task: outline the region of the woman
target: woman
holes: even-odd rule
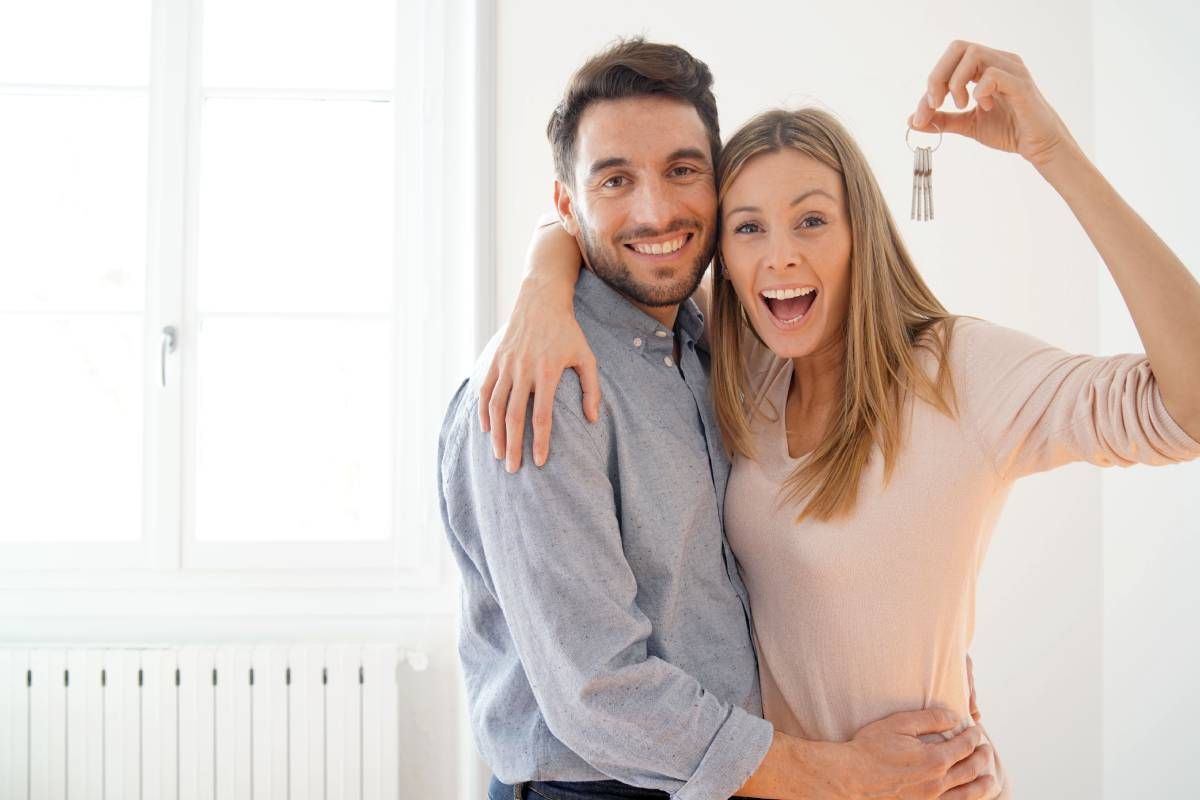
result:
[[[1099,358],[1065,353],[1018,332],[947,312],[916,272],[863,155],[840,125],[820,110],[770,111],[744,125],[726,144],[718,166],[720,240],[712,291],[710,336],[714,401],[734,462],[726,498],[726,530],[750,594],[766,716],[780,730],[806,738],[845,741],[862,725],[896,711],[937,705],[968,712],[965,654],[972,637],[977,578],[995,521],[1015,479],[1078,460],[1100,465],[1175,462],[1200,456],[1200,285],[1087,159],[1016,55],[955,42],[931,73],[928,92],[909,122],[917,131],[942,129],[1024,157],[1063,196],[1106,263],[1138,328],[1146,354]],[[534,294],[522,298],[504,349],[509,365],[529,363],[539,341],[574,327]],[[566,235],[535,249],[535,269],[557,276],[557,292],[574,283],[579,257],[541,264]],[[963,109],[971,83],[977,107],[962,113],[936,112],[948,90]],[[499,399],[524,405],[529,386],[518,385]]]

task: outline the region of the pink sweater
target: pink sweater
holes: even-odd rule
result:
[[[1079,460],[1099,465],[1166,464],[1200,456],[1200,446],[1168,416],[1145,355],[1094,357],[1065,353],[1022,333],[976,319],[959,318],[950,353],[950,365],[960,416],[952,420],[924,402],[909,400],[904,443],[890,484],[882,485],[882,458],[877,449],[863,476],[853,514],[830,522],[795,522],[796,507],[781,507],[777,490],[800,460],[788,455],[783,412],[793,364],[762,349],[750,356],[751,385],[766,401],[753,427],[757,459],[736,458],[726,496],[726,530],[750,595],[766,717],[781,731],[810,739],[846,741],[863,725],[898,711],[938,706],[957,711],[970,726],[965,658],[973,636],[977,579],[995,524],[1014,479]],[[936,360],[926,353],[922,362],[932,375]],[[1004,797],[1012,796],[1000,769]]]

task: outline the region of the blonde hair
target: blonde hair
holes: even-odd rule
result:
[[[775,109],[756,116],[735,133],[724,147],[718,165],[718,195],[721,202],[745,165],[760,155],[792,149],[830,167],[841,175],[851,234],[849,310],[842,333],[845,344],[844,394],[824,437],[807,460],[790,474],[781,489],[786,502],[804,505],[796,521],[811,517],[824,521],[854,510],[861,476],[875,445],[883,452],[885,482],[890,479],[902,441],[902,405],[910,391],[953,418],[955,399],[947,361],[954,319],[933,294],[915,269],[865,157],[844,126],[828,113],[813,107],[792,111]],[[752,336],[762,342],[748,322],[730,280],[724,277],[723,256],[717,249],[710,333],[714,406],[727,443],[735,453],[754,458],[750,429],[759,402],[751,400],[745,355]],[[928,347],[937,357],[937,375],[930,379],[916,359],[916,347]]]

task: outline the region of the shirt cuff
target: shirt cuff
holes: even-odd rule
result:
[[[1200,455],[1200,443],[1191,437],[1175,420],[1167,409],[1159,391],[1155,391],[1153,396],[1155,419],[1165,428],[1163,432],[1171,445],[1176,449],[1168,455],[1176,460],[1190,460]]]
[[[693,774],[681,788],[671,796],[673,800],[727,800],[744,784],[760,765],[773,741],[775,727],[766,720],[751,714],[736,705],[717,733]]]

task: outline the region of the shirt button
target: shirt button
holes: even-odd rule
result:
[[[641,337],[636,337],[633,341],[634,346],[637,347],[641,347],[643,343],[643,341]]]
[[[662,330],[657,330],[654,334],[660,338],[666,338],[668,334],[667,333],[666,331]]]
[[[664,363],[669,367],[673,366],[674,362],[671,356],[664,356]]]

